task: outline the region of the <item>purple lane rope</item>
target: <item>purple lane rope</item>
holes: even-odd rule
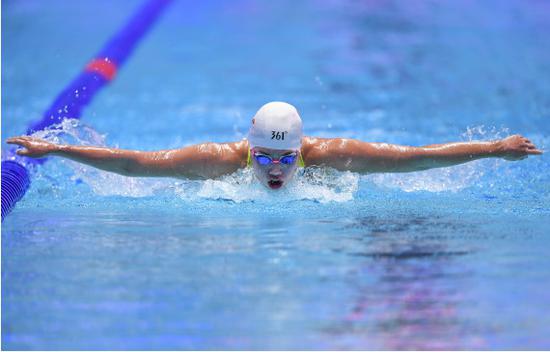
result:
[[[61,122],[66,118],[79,119],[83,109],[88,105],[99,90],[111,81],[132,52],[139,41],[149,29],[165,8],[172,0],[148,0],[135,14],[122,29],[113,36],[96,56],[86,65],[84,69],[66,88],[61,91],[49,108],[45,112],[42,118],[28,126],[27,135]],[[33,165],[39,165],[45,162],[48,158],[34,159],[26,158],[19,156],[15,153],[16,148],[10,148],[7,157],[2,161],[1,184],[1,213],[2,221],[24,195],[30,185],[30,177],[29,168]]]

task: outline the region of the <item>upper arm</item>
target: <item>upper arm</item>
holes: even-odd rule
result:
[[[213,178],[232,173],[246,165],[246,141],[231,143],[204,143],[173,150],[165,150],[153,152],[144,152],[135,161],[132,167],[138,172],[144,173],[148,176],[162,176],[181,177],[191,179],[202,179]]]
[[[418,154],[417,148],[383,143],[370,143],[352,139],[338,138],[305,138],[302,151],[304,160],[307,166],[328,166],[343,171],[350,171],[363,173],[382,172],[392,172],[411,171],[406,169],[408,162],[414,160]]]

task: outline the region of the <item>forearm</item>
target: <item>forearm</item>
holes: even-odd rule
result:
[[[501,150],[499,141],[476,141],[472,142],[461,142],[433,145],[421,147],[411,147],[411,150],[403,158],[405,162],[403,163],[404,171],[415,171],[435,168],[452,166],[483,158],[496,157],[501,157]]]
[[[405,146],[383,143],[371,143],[350,139],[343,139],[339,138],[333,139],[309,138],[304,153],[304,158],[306,165],[329,166],[344,171],[350,171],[362,173],[393,172],[411,172],[434,168],[451,166],[486,157],[500,156],[500,141],[486,142],[474,142],[439,144],[421,147]]]
[[[499,145],[498,141],[479,142],[461,142],[433,145],[420,147],[404,146],[380,143],[372,143],[365,148],[364,158],[359,158],[356,166],[359,172],[411,172],[457,165],[468,162],[484,158],[499,156]]]
[[[168,162],[162,163],[161,161],[154,169],[148,166],[152,160],[162,161],[165,151],[155,152],[148,152],[89,146],[57,145],[55,149],[50,154],[70,159],[103,170],[116,173],[127,176],[165,176],[170,172],[171,166]]]

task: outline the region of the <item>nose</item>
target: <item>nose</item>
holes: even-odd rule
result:
[[[270,176],[281,176],[283,173],[281,169],[280,164],[274,164],[272,168],[270,168],[269,173]]]

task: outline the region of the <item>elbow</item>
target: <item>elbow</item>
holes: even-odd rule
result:
[[[130,177],[131,176],[141,176],[142,172],[140,172],[142,168],[138,165],[138,163],[133,160],[126,160],[125,162],[121,163],[117,169],[117,173],[121,175]]]
[[[122,165],[113,170],[109,170],[114,172],[120,175],[129,177],[130,176],[136,176],[132,169],[129,167],[125,165]]]
[[[128,176],[126,177],[135,176],[135,173],[131,170],[128,168],[123,167],[118,170],[117,169],[117,173],[123,176]]]

